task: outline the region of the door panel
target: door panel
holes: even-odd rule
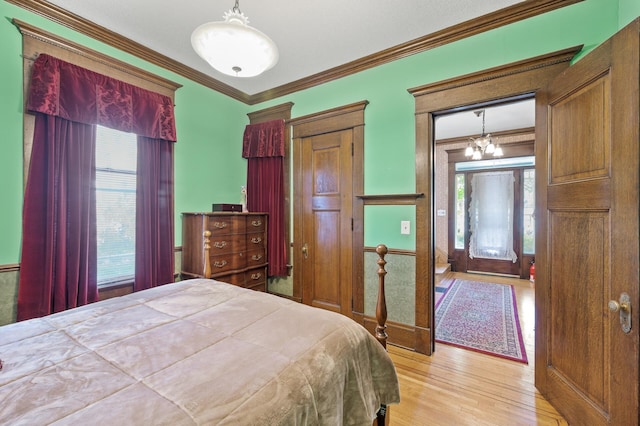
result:
[[[536,280],[536,385],[544,396],[573,424],[606,425],[638,425],[638,261],[639,257],[638,172],[638,81],[639,77],[638,20],[600,46],[557,77],[551,84],[537,93],[536,130],[537,192]],[[618,301],[623,291],[631,296],[633,329],[627,334],[621,329],[619,313],[609,312],[608,301]]]
[[[301,139],[302,189],[301,193],[303,210],[302,217],[303,242],[306,248],[302,266],[302,296],[303,303],[345,314],[351,316],[352,236],[351,228],[352,208],[352,192],[351,188],[352,170],[351,146],[353,137],[351,129],[308,137]]]

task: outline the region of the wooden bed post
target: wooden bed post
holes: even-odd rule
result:
[[[204,278],[210,278],[211,276],[210,249],[211,249],[210,241],[211,231],[205,230],[203,234],[204,262],[204,269],[203,274]]]
[[[386,351],[387,345],[387,336],[386,330],[387,310],[385,292],[385,277],[387,273],[385,269],[386,262],[384,258],[388,251],[387,246],[383,244],[379,244],[376,248],[376,252],[380,258],[376,261],[379,266],[377,273],[379,277],[379,282],[378,295],[376,307],[376,315],[377,325],[375,331],[375,336]],[[373,426],[388,426],[390,418],[387,405],[383,404],[378,411]]]
[[[382,345],[386,349],[388,336],[386,332],[387,308],[385,294],[385,276],[387,273],[384,268],[387,263],[384,258],[388,251],[386,245],[381,244],[376,247],[376,252],[380,258],[377,261],[379,268],[377,272],[379,277],[379,283],[378,296],[376,308],[376,313],[377,325],[375,331],[375,337]]]

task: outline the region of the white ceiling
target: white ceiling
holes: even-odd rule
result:
[[[211,21],[222,21],[224,13],[233,8],[235,0],[50,0],[49,2],[126,37],[250,95],[292,82],[350,62],[491,12],[522,2],[518,0],[333,0],[312,1],[308,0],[239,0],[240,9],[249,19],[249,24],[268,35],[279,46],[280,62],[261,76],[250,78],[230,77],[215,71],[193,51],[190,42],[191,33],[198,25]]]
[[[483,109],[485,110],[485,133],[494,133],[518,129],[534,128],[535,124],[535,99],[531,98],[532,99],[522,100],[496,106],[481,108],[476,108],[461,112],[457,112],[436,117],[435,122],[435,139],[437,140],[465,136],[480,135],[482,130],[482,115],[478,116],[473,112]]]
[[[92,22],[119,34],[247,94],[260,93],[311,76],[436,32],[486,14],[523,2],[519,0],[348,0],[297,1],[287,0],[240,0],[240,9],[249,19],[249,24],[268,35],[279,47],[280,61],[271,69],[259,76],[251,78],[239,78],[224,75],[214,70],[193,51],[190,42],[191,33],[197,26],[210,21],[221,21],[224,13],[233,8],[235,0],[81,0],[50,0],[49,2]],[[487,110],[487,131],[496,131],[533,126],[533,108],[524,104],[515,108],[496,108],[497,115]],[[445,138],[480,133],[481,121],[471,110],[448,118],[442,117],[436,127],[436,138]]]

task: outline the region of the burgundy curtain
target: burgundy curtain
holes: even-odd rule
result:
[[[146,137],[171,141],[176,141],[175,119],[172,99],[166,96],[152,92],[63,61],[42,53],[34,62],[27,105],[28,110],[61,117],[71,121],[88,124],[96,124]]]
[[[147,203],[141,211],[158,216],[145,219],[155,227],[145,226],[141,239],[145,244],[143,260],[144,265],[159,265],[140,281],[146,286],[156,278],[165,284],[166,268],[173,268],[173,251],[167,255],[166,240],[173,244],[173,222],[165,218],[173,216],[173,189],[167,192],[166,185],[172,185],[172,164],[165,157],[173,152],[165,146],[176,140],[174,111],[171,98],[139,88],[43,54],[34,61],[26,109],[36,114],[36,120],[30,169],[25,194],[23,214],[23,237],[18,304],[18,320],[38,317],[98,300],[96,266],[97,260],[95,190],[95,124],[138,134],[144,142],[142,164],[155,155],[147,152],[146,145],[160,142],[163,160],[143,167],[142,180],[145,185],[152,185],[156,195],[144,193],[144,197],[157,198],[156,204]],[[149,213],[155,208],[169,211]],[[161,167],[158,171],[150,172],[148,168]],[[155,184],[148,183],[156,178],[162,182]],[[159,244],[161,249],[152,245]]]
[[[265,212],[269,214],[268,231],[268,276],[287,276],[287,246],[285,238],[284,181],[284,120],[274,120],[246,126],[243,139],[243,157],[248,159],[247,184],[247,209],[252,212]]]
[[[159,140],[138,136],[138,146],[136,202],[136,244],[134,292],[174,281],[174,235],[173,222],[174,218],[173,197],[173,143],[165,140]]]
[[[59,117],[37,114],[35,124],[33,146],[24,202],[22,254],[19,281],[17,317],[19,321],[51,314],[98,300],[96,258],[95,157],[95,128],[91,125],[76,123]]]

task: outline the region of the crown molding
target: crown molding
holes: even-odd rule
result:
[[[209,76],[118,34],[44,0],[4,0],[10,3],[66,27],[175,73],[246,104],[253,105],[316,86],[405,57],[428,50],[477,34],[583,1],[584,0],[527,0],[500,10],[444,29],[382,51],[278,87],[251,95],[236,89]]]
[[[580,2],[585,0],[529,0],[441,30],[345,64],[251,96],[251,103],[262,102],[322,84],[415,54],[419,53],[512,23]]]
[[[150,82],[174,92],[182,86],[182,85],[132,65],[126,62],[115,59],[109,56],[72,41],[63,38],[14,18],[12,22],[24,36],[33,38],[49,45],[55,46],[109,67],[126,73]],[[35,61],[37,55],[32,57],[24,57],[27,59]]]

